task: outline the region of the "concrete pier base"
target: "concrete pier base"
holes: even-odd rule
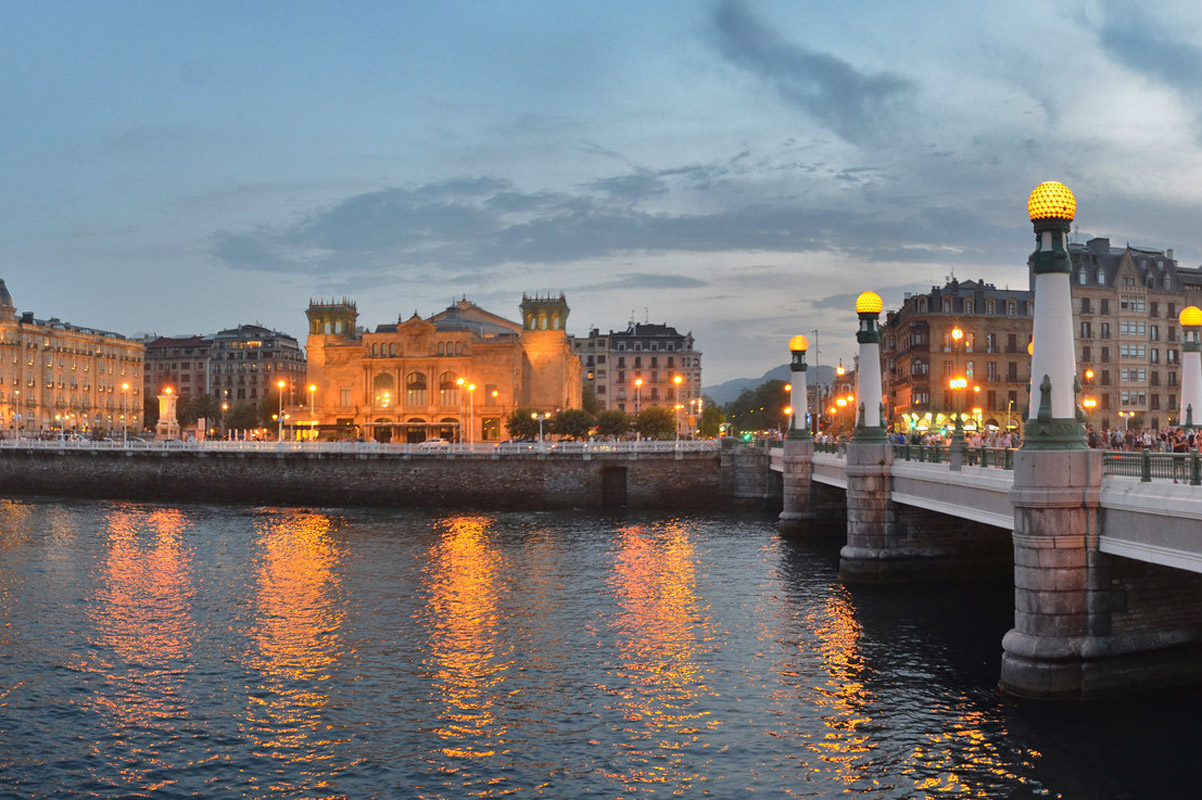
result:
[[[814,484],[812,479],[814,443],[812,439],[797,439],[789,438],[783,442],[783,457],[782,511],[778,519],[778,529],[781,533],[794,534],[803,532],[807,524],[818,517],[815,499]]]

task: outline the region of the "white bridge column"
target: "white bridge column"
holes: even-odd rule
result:
[[[1180,313],[1179,320],[1183,330],[1182,381],[1178,425],[1193,429],[1202,428],[1202,343],[1200,343],[1199,332],[1202,327],[1202,310],[1195,306],[1189,306]]]

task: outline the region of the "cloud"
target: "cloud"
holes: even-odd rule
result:
[[[1137,5],[1119,4],[1112,8],[1107,20],[1098,29],[1099,43],[1106,52],[1130,68],[1161,83],[1190,95],[1196,95],[1202,88],[1202,49],[1190,43],[1175,38],[1171,33],[1148,18],[1143,7]]]
[[[715,11],[714,22],[721,51],[732,62],[767,82],[786,100],[807,112],[849,143],[860,144],[880,141],[887,130],[894,129],[893,118],[915,88],[911,80],[894,73],[865,74],[839,58],[789,42],[755,18],[742,0],[726,0]]]
[[[635,273],[621,276],[613,280],[580,287],[576,291],[604,291],[634,289],[674,289],[701,288],[709,286],[709,282],[691,276]]]

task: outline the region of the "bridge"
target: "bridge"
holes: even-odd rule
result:
[[[1138,561],[1202,573],[1202,456],[1196,451],[1190,454],[1108,451],[1103,454],[1103,477],[1098,496],[1098,551]],[[1010,532],[1015,529],[1015,512],[1011,497],[1014,481],[1013,464],[1016,450],[995,448],[966,449],[958,468],[948,447],[927,445],[894,445],[889,501],[900,506],[920,509]],[[846,446],[816,444],[812,460],[812,481],[847,491]],[[770,468],[779,474],[784,470],[783,446],[769,449]]]
[[[1087,402],[1077,370],[1070,260],[1066,243],[1076,211],[1076,199],[1064,184],[1046,181],[1027,198],[1037,246],[1028,261],[1035,296],[1028,408],[1022,413],[1021,448],[991,453],[966,447],[961,414],[955,413],[951,447],[943,452],[894,445],[890,440],[883,393],[879,294],[866,290],[855,300],[857,356],[854,426],[844,449],[831,453],[794,419],[779,454],[763,454],[765,474],[774,460],[781,477],[781,533],[806,536],[826,516],[846,519],[846,541],[840,552],[840,578],[847,583],[894,584],[934,579],[969,578],[986,571],[1010,570],[1015,585],[1014,627],[1003,636],[1000,686],[1009,693],[1036,698],[1073,698],[1202,679],[1202,466],[1197,452],[1183,457],[1103,452],[1087,447]],[[1182,363],[1178,425],[1196,430],[1195,412],[1202,412],[1202,309],[1189,305],[1180,313]],[[808,409],[804,335],[790,339],[793,406]],[[951,395],[966,388],[966,377],[950,375],[946,385]]]

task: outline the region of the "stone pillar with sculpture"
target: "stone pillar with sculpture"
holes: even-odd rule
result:
[[[783,508],[778,520],[778,529],[783,533],[796,533],[802,531],[805,522],[816,518],[812,476],[814,443],[806,421],[808,409],[807,366],[804,358],[808,348],[808,340],[803,334],[790,338],[789,347],[791,355],[790,369],[792,380],[790,426],[783,445],[782,463],[783,477]],[[796,425],[799,412],[802,420],[801,426]]]
[[[180,427],[177,417],[176,407],[178,399],[171,387],[164,388],[164,393],[157,396],[160,406],[159,420],[156,424],[155,440],[169,440],[180,439]]]

